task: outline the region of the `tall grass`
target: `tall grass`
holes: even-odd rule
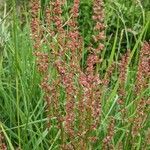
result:
[[[104,6],[105,15],[103,23],[106,25],[104,31],[106,38],[100,41],[105,47],[99,52],[89,51],[89,47],[93,46],[94,50],[99,43],[92,40],[92,36],[98,33],[93,29],[96,22],[92,19],[93,13],[93,1],[89,0],[81,0],[79,7],[79,16],[73,18],[78,28],[72,28],[68,22],[73,19],[70,11],[73,5],[73,1],[66,1],[61,7],[63,11],[61,16],[52,10],[52,5],[49,5],[49,1],[41,1],[41,7],[38,12],[37,18],[39,19],[40,32],[38,32],[40,39],[36,40],[31,27],[32,18],[31,5],[24,5],[18,6],[15,0],[11,2],[10,11],[7,10],[7,5],[4,5],[0,21],[0,149],[7,149],[13,150],[18,149],[27,150],[31,149],[36,150],[74,149],[91,150],[111,149],[118,150],[150,150],[150,144],[149,140],[150,132],[150,110],[149,67],[150,46],[149,39],[149,31],[150,27],[148,2],[116,0],[114,1],[105,1]],[[62,20],[63,29],[55,24],[57,17],[49,25],[44,16],[48,16],[48,10],[56,17],[57,14]],[[76,46],[68,47],[67,41],[74,42],[79,46],[77,51],[71,50]],[[87,79],[92,71],[95,79],[96,83]],[[78,32],[79,36],[75,39],[68,37],[72,33]],[[42,42],[40,53],[45,56],[40,57],[38,52],[38,42]],[[42,61],[44,63],[40,65],[48,65],[44,70],[40,70],[39,66]],[[92,101],[99,103],[98,107],[94,109]],[[94,54],[98,56],[96,61],[91,63]],[[84,100],[88,100],[88,106],[81,103]],[[98,111],[98,117],[92,114],[97,109]],[[96,126],[92,127],[92,122],[96,122]],[[93,70],[87,71],[91,66]],[[86,89],[86,84],[91,87]],[[50,98],[51,102],[48,101],[47,96]],[[68,103],[75,102],[71,106]],[[68,110],[70,106],[73,109]],[[90,92],[93,93],[91,98]],[[49,59],[47,63],[47,55]],[[80,108],[78,104],[83,107]]]

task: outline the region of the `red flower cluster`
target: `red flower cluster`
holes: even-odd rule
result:
[[[86,64],[83,70],[80,65],[82,60],[82,51],[84,48],[83,40],[78,29],[78,21],[80,0],[74,0],[73,6],[70,12],[70,19],[64,24],[64,18],[62,18],[64,1],[56,0],[49,2],[51,8],[47,7],[46,12],[46,27],[49,29],[45,32],[43,32],[39,18],[40,6],[38,0],[34,0],[32,3],[32,18],[31,23],[32,37],[34,42],[35,54],[37,58],[37,67],[42,76],[41,87],[44,92],[47,106],[46,107],[47,115],[49,119],[54,115],[60,128],[62,145],[63,149],[87,149],[88,145],[86,140],[95,142],[97,138],[95,130],[98,129],[100,123],[100,119],[102,115],[101,110],[101,100],[104,89],[103,87],[108,87],[109,82],[115,66],[113,62],[107,69],[103,79],[99,74],[99,70],[98,66],[102,61],[100,57],[101,52],[105,47],[103,43],[105,39],[104,11],[103,0],[94,0],[93,5],[93,19],[95,24],[92,44],[88,48]],[[148,80],[147,75],[150,75],[150,57],[149,59],[150,51],[150,43],[145,42],[141,50],[137,75],[136,90],[139,93],[144,88],[148,86]],[[129,53],[128,51],[121,59],[119,63],[119,95],[120,97],[119,102],[120,106],[124,106],[124,100],[126,95],[125,90]],[[112,149],[111,141],[114,135],[114,128],[115,120],[112,119],[109,126],[107,135],[103,140],[103,149]],[[141,119],[144,115],[145,103],[142,99],[137,108],[140,110],[135,119],[134,122],[137,127],[138,131],[141,126]],[[48,37],[43,34],[46,32],[49,38],[46,38],[50,50],[50,54],[42,51],[42,37]],[[62,109],[62,102],[59,94],[64,94],[65,104]],[[133,125],[133,134],[137,134],[134,127]],[[60,88],[61,89],[65,90],[61,93]],[[51,66],[51,75],[49,71]],[[66,144],[69,140],[70,144]],[[123,112],[125,110],[121,107]]]
[[[140,55],[138,68],[137,75],[136,88],[136,92],[138,92],[138,93],[144,88],[148,86],[148,78],[150,75],[150,42],[148,43],[149,42],[144,42],[140,52]]]

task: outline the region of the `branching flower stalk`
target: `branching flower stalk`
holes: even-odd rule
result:
[[[56,63],[57,69],[61,77],[62,84],[64,85],[66,93],[66,103],[65,108],[66,114],[64,118],[65,127],[64,127],[66,132],[68,136],[71,141],[72,142],[77,135],[76,130],[75,132],[75,128],[76,112],[75,114],[76,108],[76,102],[78,95],[78,93],[82,91],[80,91],[76,88],[76,84],[75,84],[77,76],[77,74],[80,74],[81,72],[80,67],[80,63],[82,51],[81,52],[82,43],[82,39],[80,35],[79,36],[78,25],[77,20],[79,12],[78,13],[79,7],[79,0],[74,0],[73,6],[70,12],[70,15],[71,17],[67,23],[68,33],[67,31],[65,37],[66,42],[64,46],[63,44],[62,47],[64,51],[65,52],[60,54],[62,54],[60,60],[62,61],[59,61]],[[69,57],[69,60],[64,60],[67,59],[66,57],[66,53],[67,53]],[[74,144],[74,147],[77,147],[77,145],[73,143],[71,144]],[[72,145],[70,145],[65,145],[65,147],[68,147]],[[63,61],[62,59],[63,57],[64,59]]]
[[[150,42],[144,42],[140,52],[140,54],[138,68],[137,72],[136,85],[136,93],[140,93],[144,88],[148,87],[148,78],[150,75]]]
[[[93,17],[92,17],[95,22],[95,25],[94,29],[95,35],[93,35],[94,42],[97,43],[97,47],[95,47],[95,44],[91,45],[89,48],[89,54],[87,60],[87,67],[85,71],[85,73],[80,76],[80,82],[83,87],[84,95],[84,99],[87,116],[86,120],[87,120],[87,131],[96,130],[100,122],[101,106],[100,98],[101,96],[100,86],[101,82],[99,75],[95,67],[96,66],[101,62],[99,56],[101,52],[104,48],[104,46],[102,43],[102,42],[105,38],[104,31],[105,27],[103,21],[104,23],[104,18],[103,1],[101,0],[95,0],[93,3]]]
[[[150,67],[150,42],[144,42],[140,52],[139,62],[138,67],[136,79],[136,85],[135,90],[136,88],[136,93],[138,93],[140,97],[140,101],[139,99],[136,104],[137,108],[136,110],[136,114],[133,120],[132,133],[133,139],[134,141],[142,129],[143,128],[143,124],[146,120],[147,119],[147,115],[146,111],[147,105],[149,108],[149,97],[146,95],[141,95],[144,89],[147,89],[149,85]],[[135,144],[135,141],[134,142]]]
[[[31,25],[32,39],[34,43],[34,45],[33,45],[35,50],[34,55],[35,55],[37,59],[36,60],[37,68],[43,79],[42,78],[41,84],[41,88],[44,90],[45,94],[45,99],[47,104],[46,109],[47,112],[49,112],[51,104],[50,106],[49,104],[51,103],[49,94],[52,90],[53,91],[49,84],[48,70],[49,66],[49,58],[48,54],[42,51],[42,41],[43,29],[41,25],[40,14],[40,1],[38,0],[32,0],[31,3],[31,17],[32,17],[31,21]]]
[[[118,91],[119,89],[119,98],[118,103],[120,106],[120,110],[124,121],[126,112],[125,107],[126,90],[125,87],[126,85],[128,69],[128,62],[130,54],[130,50],[126,50],[128,51],[122,56],[120,61],[119,62],[119,86],[120,84]]]
[[[32,38],[34,42],[33,47],[34,45],[34,49],[39,50],[41,47],[41,34],[42,36],[41,31],[41,22],[39,18],[40,16],[40,7],[41,9],[40,5],[40,1],[38,0],[32,0],[31,3],[31,18],[32,16],[31,21],[31,26]]]
[[[77,20],[79,12],[79,0],[74,0],[73,6],[70,12],[71,17],[68,23],[68,31],[66,39],[67,40],[66,45],[67,50],[70,55],[68,66],[68,72],[71,77],[72,81],[72,90],[73,90],[70,94],[72,95],[72,99],[67,99],[66,104],[66,114],[65,118],[66,128],[67,133],[70,133],[68,132],[69,128],[68,128],[73,122],[74,126],[72,129],[75,128],[75,109],[76,105],[75,103],[77,95],[77,89],[75,86],[75,81],[76,75],[78,72],[78,71],[80,68],[79,64],[80,60],[79,55],[80,57],[80,53],[79,51],[81,43],[80,40],[80,36],[78,31],[78,27]],[[74,130],[74,137],[75,135],[76,134]]]
[[[114,135],[114,133],[115,121],[112,117],[109,124],[107,136],[103,139],[103,150],[112,149],[113,149],[113,147],[111,141]]]

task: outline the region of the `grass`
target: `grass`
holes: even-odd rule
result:
[[[2,16],[0,23],[0,102],[0,133],[3,134],[8,150],[14,150],[18,148],[25,150],[33,149],[34,150],[59,150],[61,141],[60,139],[61,131],[56,129],[54,125],[48,130],[46,127],[46,123],[48,120],[45,112],[44,93],[39,86],[41,77],[36,68],[35,58],[33,55],[33,51],[32,41],[30,35],[30,15],[28,5],[22,4],[22,11],[17,13],[15,0],[12,3],[11,9],[9,12],[6,4],[1,12]],[[139,60],[139,52],[143,41],[149,40],[150,22],[147,16],[148,16],[150,11],[148,6],[149,2],[145,0],[144,2],[137,1],[137,4],[135,1],[113,0],[105,0],[105,11],[106,13],[105,22],[108,26],[105,31],[107,36],[105,43],[105,49],[102,53],[101,56],[103,60],[99,70],[103,77],[105,72],[111,65],[114,61],[118,65],[121,56],[125,53],[127,49],[131,49],[131,53],[129,57],[127,79],[125,85],[126,94],[125,101],[125,109],[128,111],[124,119],[123,119],[119,110],[119,106],[117,103],[119,96],[118,92],[119,88],[118,69],[117,65],[111,79],[111,84],[105,91],[102,96],[102,112],[101,123],[96,133],[99,138],[99,142],[88,148],[90,150],[101,150],[103,138],[107,135],[110,118],[114,118],[116,121],[114,129],[115,134],[111,140],[114,150],[119,150],[120,143],[122,143],[122,149],[125,150],[150,150],[150,143],[147,143],[146,138],[150,128],[150,110],[149,105],[145,108],[146,118],[143,118],[143,127],[136,138],[132,139],[131,130],[133,124],[132,120],[136,115],[137,104],[141,97],[150,97],[150,92],[149,88],[145,89],[138,96],[134,92],[135,78],[138,60]],[[91,1],[81,0],[79,22],[79,29],[84,39],[84,46],[88,45],[91,41],[92,30],[93,24],[90,11],[92,8]],[[66,10],[70,7],[71,3],[69,0],[66,6]],[[61,101],[65,101],[63,91],[62,93]],[[47,1],[43,2],[43,7]],[[67,18],[68,14],[63,15]],[[50,119],[55,120],[55,117]],[[132,143],[134,140],[134,146]],[[86,52],[86,47],[84,51]]]

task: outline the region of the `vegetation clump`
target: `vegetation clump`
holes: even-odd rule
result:
[[[12,17],[9,30],[11,38],[6,40],[0,59],[0,100],[1,115],[0,130],[0,149],[4,150],[9,149],[13,150],[18,149],[49,150],[53,149],[72,150],[105,150],[112,149],[116,150],[137,149],[149,150],[150,146],[148,139],[149,133],[150,91],[149,87],[150,65],[150,42],[146,37],[150,23],[145,18],[146,15],[142,3],[137,1],[136,6],[140,5],[139,13],[143,12],[139,20],[139,33],[131,25],[127,24],[129,20],[124,18],[124,13],[129,5],[124,5],[125,3],[116,0],[112,2],[100,0],[87,1],[73,0],[72,2],[65,0],[51,0],[46,2],[38,0],[31,0],[28,8],[23,6],[22,15],[17,15],[15,9],[16,4],[13,0]],[[83,9],[88,10],[87,14],[83,14]],[[21,24],[21,16],[26,19]],[[3,22],[0,22],[0,29]],[[83,24],[86,24],[85,30]]]

